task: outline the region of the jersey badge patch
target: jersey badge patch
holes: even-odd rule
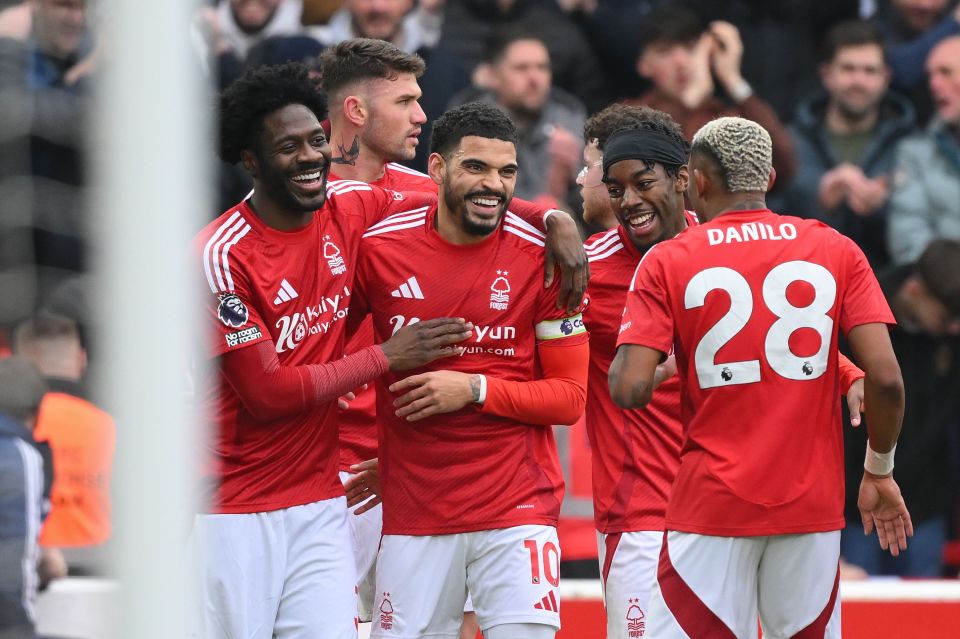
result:
[[[239,297],[234,293],[227,293],[219,297],[218,317],[227,327],[238,328],[247,323],[249,316],[249,311]]]
[[[339,248],[331,241],[329,235],[324,235],[323,254],[333,275],[337,275],[345,273],[347,269]]]
[[[509,293],[511,289],[509,282],[507,278],[509,272],[505,271],[497,270],[497,276],[491,286],[490,304],[490,308],[496,310],[507,310],[509,302]]]
[[[229,333],[225,335],[227,346],[231,348],[245,343],[259,339],[263,336],[258,326],[252,326],[250,327],[234,333]]]

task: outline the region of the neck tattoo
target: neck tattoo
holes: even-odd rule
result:
[[[349,149],[347,149],[341,144],[337,142],[338,155],[332,158],[332,163],[337,164],[355,166],[360,153],[359,136],[355,135],[352,143]]]

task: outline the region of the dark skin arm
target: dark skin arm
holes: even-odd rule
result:
[[[870,448],[879,453],[887,453],[894,447],[900,432],[904,409],[904,393],[902,376],[890,340],[886,324],[875,323],[857,326],[848,333],[848,340],[856,358],[866,373],[864,386],[865,402],[870,408],[870,418],[867,425]],[[912,522],[899,488],[891,473],[884,475],[875,475],[865,470],[859,492],[858,503],[865,534],[869,535],[875,528],[881,548],[896,556],[907,547],[906,537],[913,535]]]
[[[608,380],[612,400],[620,407],[626,409],[641,408],[647,405],[651,399],[655,387],[666,378],[665,372],[658,376],[658,367],[666,355],[660,351],[643,346],[631,344],[624,344],[618,347],[616,355],[609,369]]]

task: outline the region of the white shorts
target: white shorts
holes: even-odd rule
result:
[[[455,639],[459,634],[468,588],[481,630],[504,624],[527,623],[560,628],[559,604],[560,554],[556,529],[552,526],[526,525],[511,528],[436,536],[384,535],[378,557],[375,616],[370,637],[383,639],[446,638]]]
[[[353,514],[360,505],[356,505],[350,512],[347,518],[351,536],[354,556],[358,578],[357,585],[357,602],[359,622],[371,622],[375,583],[375,574],[376,558],[380,543],[382,531],[382,506],[378,505],[372,509],[360,515]],[[342,483],[352,476],[349,472],[341,471],[339,476]]]
[[[607,639],[637,639],[645,636],[649,600],[655,582],[663,535],[663,531],[637,531],[606,534],[598,532],[598,547],[607,622]]]
[[[661,553],[657,581],[650,603],[648,635],[658,639],[698,637],[753,639],[758,636],[757,619],[759,613],[764,639],[786,639],[797,635],[840,639],[839,570],[839,531],[762,537],[717,537],[669,531]]]
[[[355,571],[347,522],[346,499],[340,497],[275,511],[246,514],[205,514],[196,516],[189,543],[201,558],[202,588],[200,619],[201,635],[205,639],[356,639]]]

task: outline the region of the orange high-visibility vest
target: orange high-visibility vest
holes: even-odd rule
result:
[[[111,511],[110,488],[116,433],[112,417],[85,399],[62,392],[51,392],[46,394],[41,404],[34,436],[39,441],[47,441],[52,449],[54,476],[51,497],[51,510],[41,529],[40,545],[58,547],[73,547],[103,544],[111,535]]]

